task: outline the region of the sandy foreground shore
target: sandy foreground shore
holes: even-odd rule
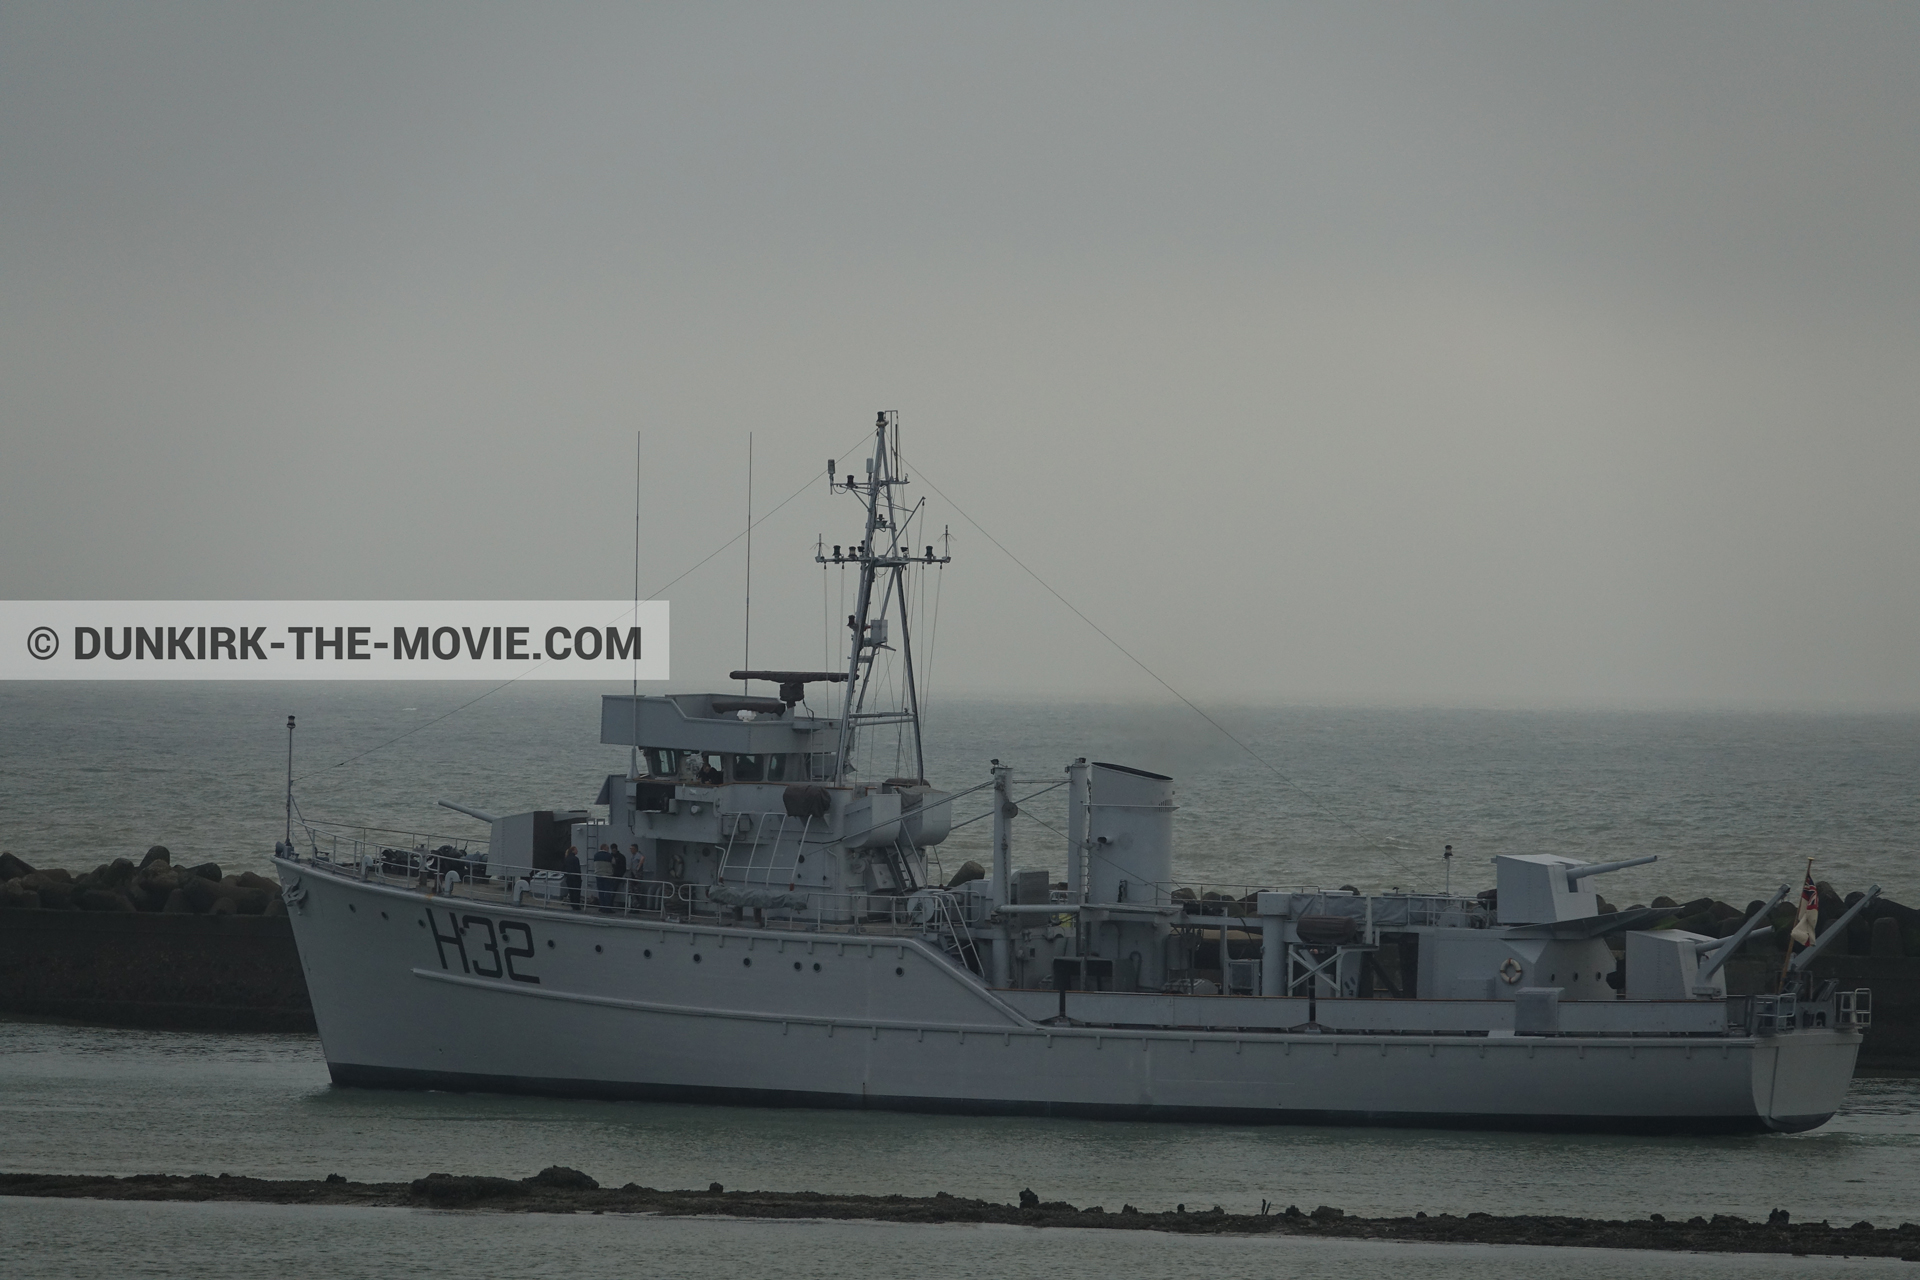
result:
[[[843,1195],[815,1192],[726,1191],[718,1183],[703,1191],[654,1189],[633,1184],[607,1189],[577,1170],[553,1167],[524,1180],[436,1173],[410,1182],[364,1183],[334,1175],[324,1180],[274,1180],[224,1175],[139,1175],[126,1177],[0,1173],[0,1195],[147,1201],[243,1202],[531,1213],[618,1213],[774,1219],[853,1219],[903,1223],[977,1223],[1154,1231],[1198,1235],[1251,1234],[1453,1243],[1537,1245],[1676,1251],[1891,1257],[1920,1262],[1920,1225],[1796,1223],[1777,1210],[1769,1223],[1725,1215],[1670,1222],[1657,1215],[1632,1221],[1483,1213],[1363,1219],[1330,1207],[1269,1206],[1263,1214],[1229,1214],[1211,1206],[1189,1205],[1172,1212],[1142,1212],[1131,1207],[1075,1206],[1022,1191],[1016,1204],[940,1195],[927,1197]]]

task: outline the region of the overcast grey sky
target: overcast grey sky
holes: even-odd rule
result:
[[[1920,707],[1920,7],[1911,4],[931,5],[17,4],[0,14],[0,597],[621,597],[630,589],[634,432],[645,439],[643,591],[663,585],[741,527],[747,432],[762,512],[859,440],[880,407],[901,411],[909,465],[1153,667],[1195,696],[1474,704]],[[941,595],[937,689],[1155,697],[1155,688],[936,497],[928,516],[956,533]],[[852,541],[857,512],[816,484],[755,534],[755,660],[805,666],[820,660],[823,591],[812,540]],[[712,683],[740,652],[740,546],[674,587],[677,687]]]

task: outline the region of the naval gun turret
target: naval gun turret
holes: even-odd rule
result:
[[[1532,855],[1501,855],[1494,858],[1497,870],[1497,920],[1502,925],[1556,924],[1600,916],[1597,891],[1582,886],[1584,882],[1596,876],[1657,861],[1657,855],[1647,855],[1603,863],[1588,863],[1557,855],[1538,854]]]

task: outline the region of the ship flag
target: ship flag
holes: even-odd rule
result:
[[[1812,863],[1810,858],[1801,895],[1797,916],[1790,935],[1792,942],[1802,946],[1810,945],[1815,941],[1818,918],[1819,894],[1811,873]]]
[[[1776,990],[1784,992],[1795,946],[1809,946],[1815,941],[1818,918],[1819,893],[1812,874],[1813,859],[1809,857],[1796,918],[1791,929]]]

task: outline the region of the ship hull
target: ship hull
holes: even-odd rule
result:
[[[1362,1035],[1050,1024],[1036,1020],[918,939],[646,921],[422,894],[283,861],[297,939],[331,1076],[340,1085],[763,1105],[1239,1123],[1384,1125],[1557,1131],[1658,1132],[1801,1131],[1825,1122],[1843,1099],[1860,1043],[1855,1030],[1811,1030],[1776,1036],[1543,1037],[1429,1034]]]

